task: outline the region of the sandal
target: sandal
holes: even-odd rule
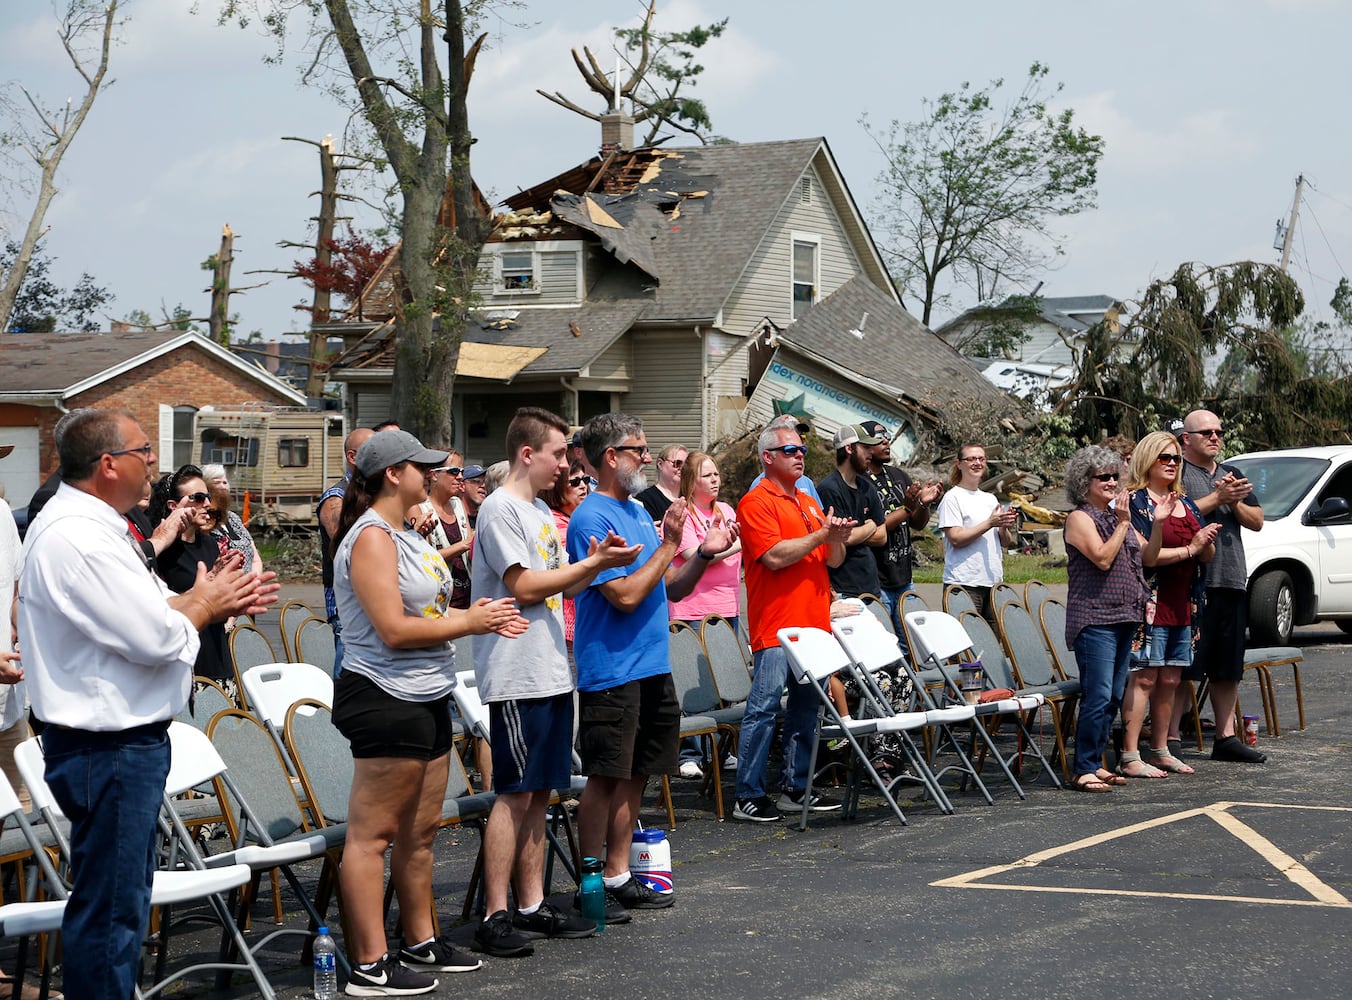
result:
[[[1195,773],[1193,768],[1180,760],[1166,750],[1152,751],[1149,755],[1149,764],[1171,774],[1181,774],[1185,775]]]
[[[1070,787],[1077,791],[1093,793],[1103,793],[1112,791],[1111,785],[1106,781],[1099,778],[1095,773],[1084,773],[1076,777]]]
[[[1169,772],[1146,762],[1137,755],[1129,758],[1125,753],[1124,758],[1118,767],[1117,773],[1124,778],[1149,779],[1162,779],[1168,777]]]
[[[1098,780],[1109,785],[1125,785],[1129,783],[1126,777],[1111,772],[1103,768],[1099,768],[1095,775]]]

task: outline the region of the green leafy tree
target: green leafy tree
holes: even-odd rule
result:
[[[978,357],[1013,357],[1018,348],[1031,337],[1028,326],[1041,317],[1041,300],[1036,296],[1012,296],[997,304],[977,307],[966,314],[969,322],[960,335],[952,340],[952,346],[961,354]]]
[[[874,130],[865,116],[860,122],[884,156],[887,165],[876,180],[883,192],[876,207],[875,228],[881,235],[880,246],[904,292],[920,301],[922,322],[929,326],[934,306],[948,298],[940,292],[941,279],[975,286],[990,283],[989,295],[1000,278],[1023,285],[1062,251],[1052,221],[1095,207],[1097,171],[1105,140],[1076,126],[1072,109],[1054,112],[1047,105],[1063,88],[1047,84],[1048,67],[1034,62],[1021,89],[1009,103],[999,104],[1005,81],[998,79],[979,90],[964,82],[958,90],[924,102],[925,119]]]
[[[1352,382],[1318,360],[1298,326],[1305,301],[1295,280],[1275,266],[1248,261],[1213,267],[1194,263],[1181,264],[1169,278],[1155,281],[1146,289],[1130,322],[1114,334],[1104,322],[1089,329],[1075,379],[1057,402],[1057,411],[1071,415],[1075,435],[1095,440],[1104,432],[1137,436],[1158,428],[1164,416],[1178,416],[1200,405],[1219,413],[1247,447],[1276,447],[1347,442],[1352,420]],[[1240,448],[1240,443],[1227,430],[1227,448]]]
[[[486,9],[512,5],[481,0],[448,0],[434,7],[431,0],[219,0],[222,20],[247,26],[256,20],[272,33],[278,44],[276,59],[283,58],[288,40],[302,40],[305,78],[347,104],[368,130],[376,163],[392,172],[396,222],[401,247],[395,321],[395,360],[392,390],[394,417],[406,428],[426,441],[451,441],[451,397],[460,345],[474,301],[473,287],[489,222],[471,176],[470,153],[473,140],[465,100],[475,60],[486,35],[466,45]]]
[[[50,262],[45,255],[42,245],[38,244],[28,258],[24,280],[19,287],[10,312],[6,331],[18,333],[83,331],[92,332],[104,327],[98,313],[116,296],[87,273],[83,273],[75,285],[68,289],[61,288],[50,277]],[[0,272],[9,272],[23,251],[19,243],[8,241],[0,252]]]

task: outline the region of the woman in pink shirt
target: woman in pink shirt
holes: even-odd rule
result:
[[[695,557],[710,527],[719,519],[730,523],[736,518],[732,506],[718,501],[721,479],[715,461],[706,453],[694,452],[687,457],[682,470],[680,492],[689,505],[679,552],[672,565],[678,567]],[[741,573],[741,544],[738,540],[731,548],[715,557],[689,596],[680,601],[669,602],[669,614],[672,619],[688,622],[697,629],[705,615],[718,614],[728,619],[736,629],[738,622]]]

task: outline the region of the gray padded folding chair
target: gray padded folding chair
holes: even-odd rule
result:
[[[270,642],[264,634],[253,625],[237,624],[229,635],[229,645],[239,699],[242,707],[248,709],[248,705],[242,684],[242,676],[250,667],[278,661]]]
[[[1043,600],[1051,598],[1051,592],[1047,585],[1041,581],[1035,579],[1025,582],[1023,596],[1023,603],[1028,612],[1035,620],[1039,618]]]
[[[997,617],[1000,610],[1012,603],[1022,605],[1022,593],[1009,584],[1001,582],[993,586],[991,590],[991,598]]]
[[[311,617],[323,617],[320,611],[299,600],[289,600],[280,609],[278,613],[279,630],[284,648],[284,655],[288,661],[296,661],[295,649],[292,641],[298,624],[304,619]]]
[[[1021,799],[1027,797],[1010,767],[1010,762],[1019,763],[1025,755],[1040,763],[1054,785],[1060,786],[1059,780],[1027,728],[1023,715],[1035,710],[1043,703],[1041,694],[1016,695],[1011,698],[981,702],[976,705],[976,724],[972,726],[973,740],[979,739]],[[916,655],[935,667],[956,659],[975,660],[971,640],[955,617],[941,612],[918,612],[907,616],[908,625],[917,642]],[[986,724],[997,717],[1008,717],[1014,721],[1018,730],[1017,745],[1008,756],[1000,750]],[[945,675],[947,682],[942,691],[947,704],[964,704],[964,696],[952,676]],[[928,690],[922,688],[926,697],[930,696]]]
[[[958,585],[949,585],[944,588],[943,595],[943,611],[955,617],[965,611],[977,611],[975,603],[968,592],[962,587]]]
[[[1051,710],[1057,738],[1058,752],[1062,758],[1063,767],[1069,765],[1065,758],[1065,738],[1071,731],[1081,689],[1079,679],[1061,679],[1056,670],[1052,655],[1045,644],[1043,630],[1020,604],[1007,604],[1000,610],[999,627],[1018,682],[1017,686],[1021,692],[1042,694]]]
[[[293,643],[294,653],[293,658],[299,662],[311,664],[326,672],[332,677],[336,656],[333,628],[327,620],[316,616],[302,620],[296,629]]]
[[[714,684],[721,702],[725,707],[745,703],[751,689],[752,665],[749,649],[727,619],[718,615],[709,615],[701,622],[700,635],[712,673]]]
[[[708,737],[711,744],[710,771],[716,816],[721,821],[724,817],[720,768],[721,748],[719,738],[723,733],[731,737],[739,730],[744,706],[729,708],[722,707],[699,633],[685,622],[673,621],[669,627],[669,656],[676,695],[681,708],[680,737]],[[669,776],[664,774],[660,776],[661,790],[671,829],[675,829],[676,823]]]

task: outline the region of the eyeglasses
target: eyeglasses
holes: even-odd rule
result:
[[[1220,428],[1206,428],[1189,431],[1185,431],[1184,433],[1219,439],[1224,435]]]
[[[1162,454],[1157,457],[1158,462],[1163,463],[1176,464],[1180,462],[1181,458],[1180,454]]]
[[[588,477],[583,476],[569,478],[567,481],[569,486],[576,488],[577,487],[588,481]]]
[[[1120,474],[1116,472],[1099,474],[1089,477],[1092,479],[1097,481],[1106,483],[1111,481],[1115,482],[1120,480]]]
[[[140,447],[123,449],[107,452],[106,454],[112,457],[116,457],[129,454],[139,454],[144,461],[148,463],[150,457],[153,452],[153,446],[148,443]]]
[[[460,477],[463,471],[461,467],[446,466],[444,467],[436,467],[430,470],[433,473],[443,473],[453,477]]]
[[[970,456],[968,457],[959,459],[960,462],[979,464],[986,464],[987,459],[983,456]]]
[[[201,505],[207,503],[210,499],[209,493],[205,492],[194,492],[181,497],[180,502],[186,502],[195,505]]]
[[[682,468],[686,459],[668,459],[664,460],[673,467],[678,468]]]
[[[786,456],[791,458],[806,454],[807,449],[804,445],[788,444],[766,449],[766,451],[773,452],[779,452]]]
[[[632,451],[639,455],[650,454],[650,449],[648,445],[618,445],[612,446],[613,450],[620,451]]]

